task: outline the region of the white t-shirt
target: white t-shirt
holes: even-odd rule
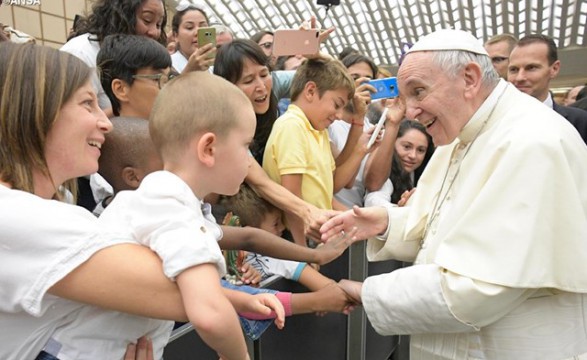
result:
[[[351,189],[343,188],[334,195],[336,199],[349,208],[355,205],[362,206],[363,204],[365,193],[365,188],[363,180],[364,167],[365,167],[367,155],[362,161],[353,186]],[[352,125],[342,120],[337,120],[331,124],[328,128],[329,137],[332,145],[337,151],[335,158],[342,152],[346,143]],[[373,126],[366,118],[364,121],[364,131],[368,131]]]
[[[96,308],[49,295],[46,291],[99,250],[124,241],[104,232],[98,225],[97,220],[91,213],[80,207],[53,200],[46,200],[27,192],[9,189],[0,185],[0,262],[1,266],[0,279],[0,359],[34,359],[46,344],[54,330],[75,320],[84,309]]]
[[[120,192],[102,213],[98,221],[101,226],[115,232],[120,237],[129,241],[149,246],[162,258],[165,274],[173,279],[182,271],[192,266],[204,263],[215,263],[224,275],[225,263],[217,242],[222,236],[221,229],[202,214],[202,203],[195,196],[189,187],[178,177],[170,172],[160,171],[147,175],[137,190]],[[160,359],[170,336],[173,325],[173,321],[157,320],[117,312],[98,309],[83,310],[73,322],[55,332],[53,339],[62,345],[59,355],[60,360],[87,359],[122,359],[128,343],[134,342],[140,337],[146,335],[153,340],[154,358]]]
[[[172,65],[172,66],[177,72],[181,73],[184,69],[188,62],[188,59],[179,51],[177,51],[171,55]]]
[[[112,107],[111,103],[101,85],[97,68],[97,56],[100,49],[100,45],[96,37],[88,33],[73,38],[61,47],[60,50],[74,55],[86,63],[93,71],[91,79],[92,86],[97,95],[99,105],[101,109],[107,109]]]
[[[188,63],[188,59],[179,51],[176,51],[175,53],[171,55],[172,65],[172,66],[177,72],[182,73]],[[211,67],[208,67],[208,72],[213,75],[213,66],[209,66]]]
[[[219,226],[206,220],[202,212],[202,203],[194,194],[188,185],[173,173],[166,171],[157,171],[146,176],[137,190],[119,192],[100,217],[99,222],[105,227],[114,231],[119,232],[139,243],[149,247],[159,255],[163,262],[163,268],[165,275],[174,280],[177,275],[188,268],[205,263],[214,263],[222,277],[225,273],[226,267],[224,258],[217,242],[222,238],[222,232]]]

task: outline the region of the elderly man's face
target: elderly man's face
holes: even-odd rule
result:
[[[467,101],[464,96],[465,81],[460,75],[455,79],[445,75],[445,71],[437,66],[432,61],[432,52],[416,52],[407,55],[399,69],[398,76],[398,84],[401,98],[406,102],[406,118],[415,119],[424,125],[434,141],[434,145],[446,145],[451,143],[458,135],[463,127],[468,121],[473,111],[468,111]]]
[[[556,60],[553,64],[549,64],[548,57],[548,48],[546,44],[540,43],[533,43],[527,45],[515,47],[510,56],[510,61],[508,71],[508,81],[515,85],[519,90],[536,98],[541,101],[545,101],[548,95],[550,80],[556,77],[559,71],[560,61]]]

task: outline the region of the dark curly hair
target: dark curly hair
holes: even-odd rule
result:
[[[146,0],[97,0],[92,7],[92,12],[88,15],[87,20],[75,34],[82,35],[80,34],[89,33],[95,36],[101,44],[106,36],[116,34],[121,34],[136,35],[136,13],[138,9]],[[162,29],[165,29],[167,18],[167,12],[165,4],[165,0],[159,0],[163,3],[164,14],[161,26],[161,33],[158,41],[165,46],[167,42],[166,32]]]

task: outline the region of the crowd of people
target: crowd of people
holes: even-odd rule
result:
[[[351,47],[336,56],[320,53],[273,57],[273,31],[264,30],[240,40],[225,25],[212,23],[205,9],[184,1],[169,15],[163,0],[97,0],[60,50],[0,37],[0,259],[4,270],[0,278],[0,357],[4,359],[104,359],[159,360],[175,324],[189,322],[221,359],[249,359],[244,336],[257,340],[272,323],[281,329],[294,314],[338,312],[348,314],[361,304],[376,332],[383,335],[410,334],[410,359],[565,359],[587,357],[587,270],[584,266],[587,257],[587,119],[585,86],[573,87],[558,105],[548,87],[561,68],[554,39],[538,33],[519,39],[504,33],[482,42],[463,30],[439,30],[421,37],[403,56],[397,76],[400,98],[372,101],[370,80],[393,75]],[[403,268],[359,281],[329,279],[317,269],[341,255],[352,243],[366,239],[369,261],[394,259],[410,263]],[[292,293],[257,287],[261,281],[274,274],[302,283],[310,292]],[[198,46],[198,28],[215,26],[218,43]],[[374,134],[379,119],[384,119],[383,131]],[[326,29],[319,36],[323,42],[334,29]]]

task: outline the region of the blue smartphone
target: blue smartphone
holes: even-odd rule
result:
[[[396,77],[392,77],[388,78],[378,79],[371,80],[367,83],[373,86],[377,91],[371,94],[371,100],[379,99],[394,98],[399,95],[399,91],[397,85],[397,81]]]

